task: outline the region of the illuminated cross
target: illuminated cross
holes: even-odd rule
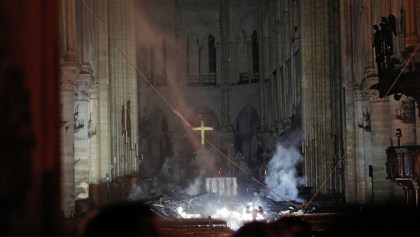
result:
[[[201,131],[201,144],[204,145],[205,139],[205,131],[209,131],[214,129],[211,127],[206,127],[204,126],[204,122],[205,121],[201,120],[201,126],[199,127],[194,127],[193,130],[197,131]]]

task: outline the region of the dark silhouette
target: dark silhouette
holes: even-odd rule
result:
[[[381,24],[380,22],[382,37],[384,44],[384,55],[388,57],[392,56],[393,54],[393,41],[392,34],[396,35],[395,17],[393,15],[389,15],[388,18],[384,17],[381,18],[382,22]]]
[[[237,231],[233,236],[236,237],[247,237],[251,236],[266,237],[272,237],[276,236],[272,230],[269,224],[268,224],[264,222],[251,222],[246,224],[239,229]]]
[[[150,210],[150,209],[139,202],[124,202],[122,203],[118,203],[111,205],[92,211],[87,217],[84,224],[81,229],[80,236],[159,236],[157,215]]]
[[[383,49],[381,32],[378,26],[379,25],[374,25],[373,28],[373,46],[375,50],[375,62],[379,64],[384,62],[384,56]]]
[[[276,236],[311,236],[312,234],[312,229],[309,223],[306,222],[296,217],[283,217],[270,224],[273,231],[275,232]]]

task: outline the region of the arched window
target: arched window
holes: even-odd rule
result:
[[[215,40],[214,36],[210,35],[208,37],[208,55],[209,69],[209,73],[216,73],[216,55]]]
[[[258,38],[257,33],[258,32],[254,31],[251,38],[252,42],[252,68],[253,74],[252,79],[255,80],[255,79],[258,80],[259,66],[259,57],[258,42]]]

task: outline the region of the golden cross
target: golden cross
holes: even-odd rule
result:
[[[201,131],[201,143],[203,146],[205,141],[205,137],[204,135],[205,131],[209,131],[214,129],[211,127],[206,127],[204,126],[204,122],[205,121],[201,120],[201,126],[199,127],[194,127],[193,130],[197,131]]]

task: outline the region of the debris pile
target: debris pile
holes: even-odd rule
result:
[[[165,220],[169,221],[173,221],[177,219],[186,219],[195,218],[199,219],[216,218],[227,221],[227,226],[233,229],[237,229],[245,223],[254,220],[262,220],[271,221],[277,219],[282,216],[289,215],[301,215],[305,213],[313,213],[318,211],[314,206],[303,205],[303,203],[284,201],[276,201],[259,195],[255,193],[246,197],[227,197],[213,193],[209,193],[193,196],[182,193],[172,193],[171,196],[162,194],[151,199],[146,203],[151,209]]]

